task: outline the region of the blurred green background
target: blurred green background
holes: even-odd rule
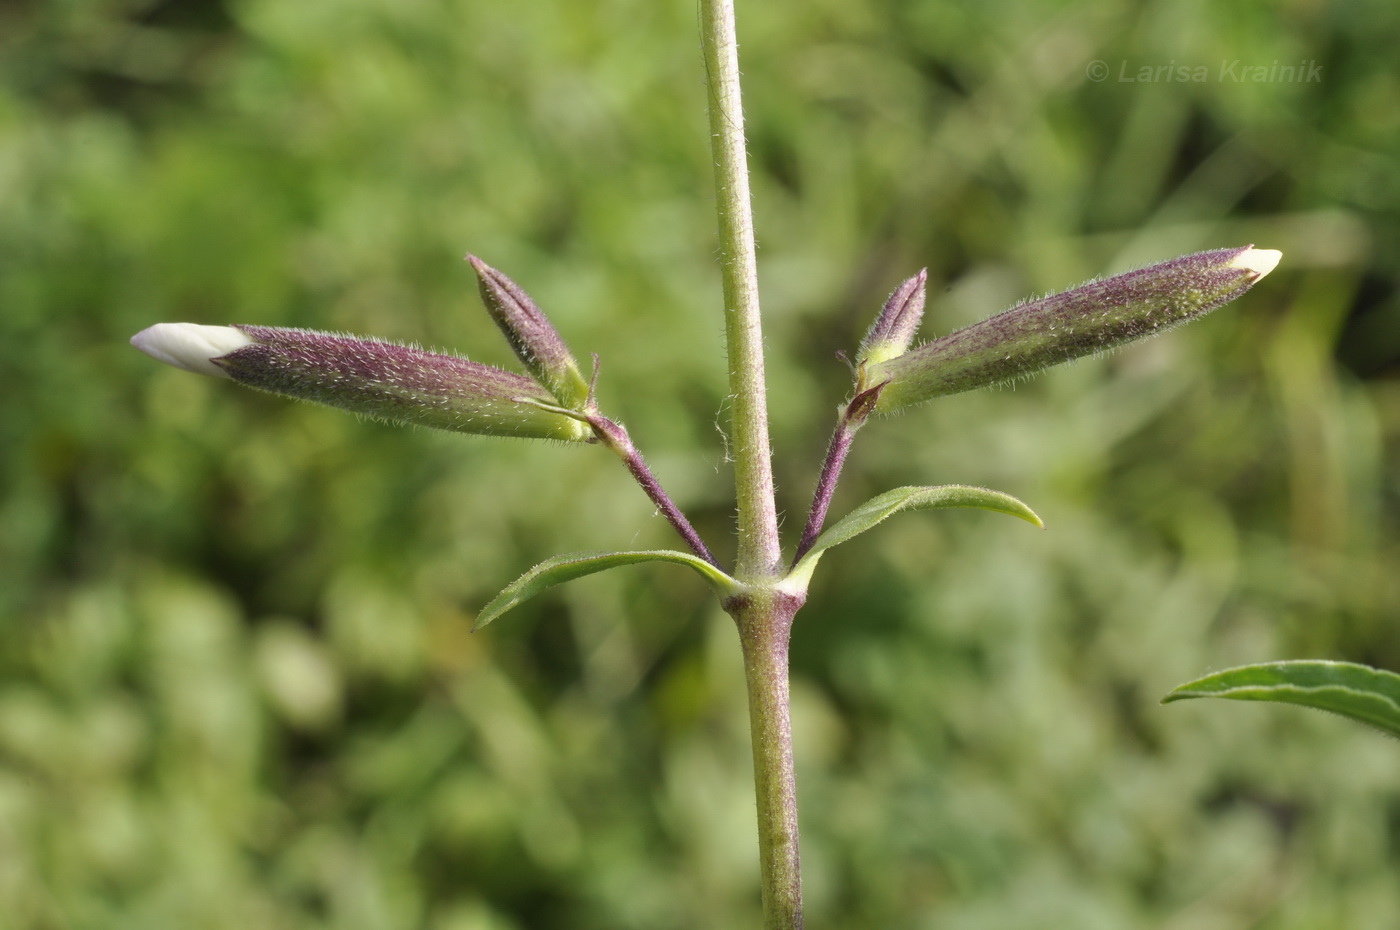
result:
[[[737,636],[693,575],[670,565],[608,573],[558,589],[475,636],[472,613],[529,565],[562,550],[675,545],[625,471],[601,451],[397,429],[160,367],[126,342],[154,321],[252,322],[374,334],[512,363],[460,257],[469,249],[514,277],[545,307],[578,354],[601,353],[603,408],[627,424],[663,480],[721,552],[732,553],[732,480],[724,459],[724,361],[703,83],[693,3],[634,0],[33,0],[0,6],[0,928],[514,929],[753,928],[758,922],[750,764]],[[944,332],[1033,295],[1187,251],[1251,243],[1284,250],[1283,265],[1244,299],[1192,328],[1007,389],[953,397],[863,431],[833,513],[899,483],[983,483],[1023,497],[1046,518],[1048,533],[980,512],[906,516],[826,557],[795,633],[793,692],[810,927],[1359,930],[1400,926],[1400,747],[1350,723],[1293,707],[1155,703],[1174,684],[1231,664],[1294,657],[1345,658],[1400,670],[1400,70],[1400,7],[1388,0],[1034,2],[1025,0],[740,3],[781,507],[797,528],[847,375],[839,361],[900,278],[930,267],[929,333]],[[1321,65],[1318,80],[1234,80],[1273,63]]]

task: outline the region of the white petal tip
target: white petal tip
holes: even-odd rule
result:
[[[1270,273],[1278,264],[1282,255],[1281,251],[1266,249],[1249,249],[1238,256],[1231,264],[1235,267],[1253,271],[1259,279]]]
[[[184,323],[162,323],[149,327],[132,337],[131,344],[143,352],[160,361],[194,373],[223,378],[230,377],[210,360],[230,353],[254,342],[236,327],[212,326]]]

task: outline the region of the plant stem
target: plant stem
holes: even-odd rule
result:
[[[698,556],[718,568],[722,568],[706,544],[648,467],[623,425],[597,414],[592,414],[586,419],[599,441],[608,446],[623,462],[628,470],[660,512]]]
[[[820,534],[845,462],[855,435],[869,417],[885,385],[881,383],[869,388],[864,387],[864,380],[857,381],[857,393],[840,413],[823,464],[804,531],[792,561],[793,567],[810,550]]]
[[[793,566],[809,551],[820,534],[846,458],[858,427],[852,425],[848,417],[843,412],[833,433],[821,471],[806,525],[792,561]]]
[[[788,652],[792,619],[806,597],[777,590],[781,555],[771,463],[754,237],[744,134],[733,0],[700,0],[701,35],[709,84],[709,120],[714,164],[725,304],[726,340],[735,452],[738,546],[735,576],[751,587],[724,605],[738,625],[745,661],[754,761],[765,930],[800,930],[803,926],[796,798],[791,739]]]
[[[781,559],[767,417],[763,351],[757,280],[756,258],[745,145],[733,0],[701,0],[701,35],[709,83],[709,119],[715,175],[725,307],[726,337],[734,437],[738,535],[738,552],[735,576],[744,581],[764,581],[776,577]]]
[[[762,873],[762,899],[765,930],[800,930],[803,926],[797,805],[790,719],[789,668],[789,644],[792,621],[805,598],[770,590],[741,597],[726,606],[738,624],[744,660],[748,694],[758,816],[759,847]]]

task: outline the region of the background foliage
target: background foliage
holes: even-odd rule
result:
[[[19,928],[692,928],[756,926],[755,827],[736,635],[689,572],[664,566],[578,581],[471,637],[472,612],[522,570],[558,550],[674,544],[622,470],[602,452],[391,429],[161,368],[125,345],[130,334],[158,320],[299,325],[417,341],[508,364],[460,254],[470,249],[526,285],[579,353],[602,353],[604,409],[625,421],[669,487],[721,550],[732,548],[731,490],[719,431],[725,391],[700,57],[689,3],[543,0],[35,0],[0,7],[0,582],[0,926]],[[972,512],[904,517],[826,559],[795,633],[795,719],[811,926],[908,928],[1393,928],[1400,919],[1397,746],[1345,722],[1287,707],[1156,705],[1170,686],[1227,664],[1295,657],[1344,658],[1400,669],[1400,299],[1400,80],[1393,63],[1400,8],[1386,1],[816,2],[741,5],[780,491],[794,531],[847,375],[832,353],[852,347],[889,289],[923,264],[930,267],[929,331],[946,331],[1034,294],[1186,251],[1253,242],[1285,252],[1284,265],[1242,301],[1195,328],[1007,390],[959,396],[863,431],[834,515],[896,484],[959,482],[997,486],[1035,505],[1049,532]],[[1220,80],[1231,60],[1250,66],[1320,62],[1319,82]],[[1119,80],[1162,65],[1206,66],[1209,80]]]

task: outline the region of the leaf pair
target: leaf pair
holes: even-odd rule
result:
[[[1042,528],[1044,523],[1027,505],[1010,495],[980,487],[952,485],[933,487],[906,487],[889,491],[866,502],[826,530],[778,586],[794,593],[806,590],[815,566],[826,550],[852,539],[899,512],[956,508],[976,508],[1013,515]],[[622,565],[653,561],[683,564],[702,574],[722,600],[742,592],[745,585],[701,558],[673,550],[641,550],[564,555],[545,560],[508,586],[480,612],[473,629],[480,629],[513,608],[554,585]]]

